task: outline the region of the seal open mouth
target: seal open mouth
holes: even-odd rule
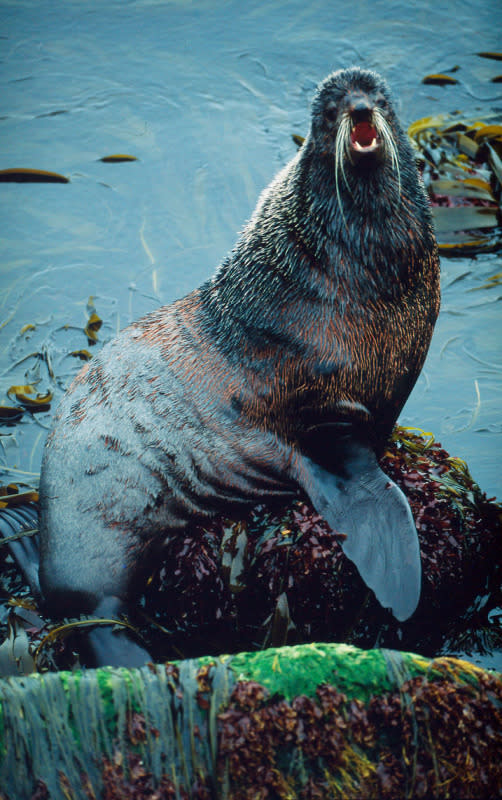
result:
[[[369,121],[359,121],[353,127],[350,136],[351,145],[352,149],[358,153],[363,154],[374,152],[380,148],[381,142],[376,129]]]

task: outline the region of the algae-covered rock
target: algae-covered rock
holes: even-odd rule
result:
[[[502,789],[502,766],[498,755],[502,728],[502,682],[499,676],[450,657],[430,660],[412,654],[386,650],[363,651],[347,645],[318,643],[215,658],[211,657],[147,667],[140,670],[110,669],[72,673],[64,672],[0,680],[0,782],[5,800],[32,799],[95,798],[227,800],[318,798],[487,797],[497,797]]]

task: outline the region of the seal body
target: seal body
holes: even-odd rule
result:
[[[59,406],[44,454],[41,478],[41,588],[51,607],[87,611],[124,608],[141,588],[146,572],[168,537],[179,535],[195,517],[240,513],[247,505],[304,490],[332,527],[346,534],[345,550],[382,603],[391,607],[398,618],[409,616],[419,600],[420,568],[416,532],[405,498],[379,469],[376,461],[423,366],[439,307],[439,266],[430,213],[409,142],[396,117],[386,84],[374,73],[356,68],[333,73],[319,87],[313,102],[311,127],[302,149],[265,190],[235,246],[211,280],[185,298],[151,313],[123,331],[82,369]],[[136,659],[127,647],[113,653],[112,634],[103,630],[95,651],[97,661],[128,663]]]

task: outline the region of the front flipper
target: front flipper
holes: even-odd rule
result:
[[[345,534],[347,538],[340,544],[348,558],[354,562],[364,581],[374,592],[382,606],[390,608],[397,620],[404,620],[411,616],[418,604],[421,584],[421,566],[418,536],[409,505],[403,493],[381,470],[372,449],[354,440],[344,443],[343,460],[336,474],[329,472],[306,456],[298,455],[296,479],[310,498],[318,513],[322,515],[334,531]]]

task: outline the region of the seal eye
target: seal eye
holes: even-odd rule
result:
[[[332,105],[332,106],[328,107],[325,112],[325,117],[328,121],[333,122],[335,122],[337,118],[338,114],[338,110],[336,106]]]

